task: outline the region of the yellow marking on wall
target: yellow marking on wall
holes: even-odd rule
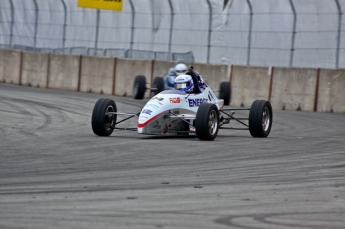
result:
[[[123,1],[124,0],[78,0],[78,7],[87,8],[92,8],[109,10],[113,10],[122,11]]]

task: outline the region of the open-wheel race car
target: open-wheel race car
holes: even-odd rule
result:
[[[168,73],[165,77],[155,76],[151,85],[148,88],[146,78],[144,75],[137,75],[134,80],[133,89],[133,99],[143,99],[146,91],[150,89],[153,95],[153,96],[165,90],[169,90],[174,89],[174,85],[176,77],[183,74],[188,71],[187,66],[181,62],[177,62],[175,66],[169,69]],[[231,100],[231,83],[226,81],[221,82],[217,91],[213,89],[213,92],[219,92],[219,98],[224,100],[224,105],[229,105]]]
[[[195,135],[201,140],[214,140],[218,133],[219,129],[230,129],[249,130],[252,137],[267,137],[271,130],[273,118],[272,108],[270,102],[265,100],[255,100],[252,104],[250,108],[224,108],[224,101],[217,98],[213,91],[209,87],[201,75],[194,71],[192,65],[186,74],[176,77],[175,82],[175,89],[171,90],[165,90],[157,94],[148,101],[140,111],[133,113],[124,113],[118,112],[116,104],[113,100],[104,98],[99,99],[94,106],[91,119],[92,129],[95,134],[99,136],[108,136],[112,134],[115,129],[122,130],[132,130],[136,131],[140,134],[153,135]],[[119,128],[117,125],[133,117],[138,118],[136,127]],[[235,111],[244,110],[249,111],[248,118],[239,118],[235,117]],[[230,126],[231,121],[236,122],[245,126],[241,128],[235,128]],[[128,116],[119,121],[118,116]]]

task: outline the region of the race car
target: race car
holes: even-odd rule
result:
[[[101,136],[110,136],[115,129],[120,130],[133,130],[140,134],[153,135],[195,135],[201,140],[206,140],[211,141],[215,139],[218,133],[219,129],[232,129],[249,130],[252,137],[267,137],[271,130],[273,118],[272,107],[269,101],[263,100],[255,100],[252,104],[250,108],[224,108],[224,100],[216,97],[215,93],[211,90],[202,76],[195,71],[192,65],[186,74],[176,77],[174,89],[162,91],[150,99],[141,110],[135,113],[124,113],[118,112],[116,104],[113,100],[104,98],[99,99],[94,106],[92,114],[91,123],[94,134]],[[119,128],[117,125],[133,117],[138,118],[136,127]],[[236,111],[240,111],[248,110],[249,114],[248,118],[238,118],[234,116]],[[231,121],[236,122],[243,125],[243,128],[236,128],[229,126]],[[128,116],[119,121],[117,120],[118,116]]]
[[[142,75],[136,75],[133,86],[133,99],[143,99],[146,90],[151,89],[153,96],[165,90],[169,90],[174,89],[174,82],[177,76],[184,74],[188,71],[187,67],[184,63],[180,62],[176,62],[174,67],[170,68],[167,75],[164,77],[156,76],[153,80],[152,86],[149,88],[146,87],[147,83],[146,82],[146,77]],[[219,90],[216,92],[219,92],[219,98],[224,100],[224,105],[229,105],[231,98],[231,86],[230,82],[225,81],[220,83]]]

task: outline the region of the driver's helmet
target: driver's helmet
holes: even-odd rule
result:
[[[175,66],[175,71],[176,75],[180,75],[185,74],[188,70],[187,65],[183,64],[184,63],[180,63]]]
[[[175,80],[174,85],[175,89],[179,90],[184,91],[192,90],[193,88],[193,80],[191,76],[189,75],[180,75],[175,78]]]

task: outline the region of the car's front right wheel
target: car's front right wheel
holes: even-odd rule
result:
[[[115,102],[112,100],[104,98],[100,98],[96,103],[93,110],[92,115],[91,122],[93,133],[99,136],[107,136],[111,135],[114,129],[116,123],[117,115],[113,113],[118,111]]]

